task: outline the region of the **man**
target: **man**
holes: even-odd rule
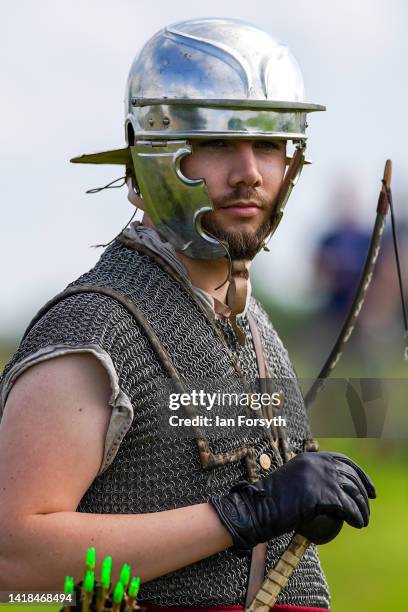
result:
[[[106,250],[96,266],[48,303],[35,318],[2,377],[1,402],[4,411],[0,432],[0,525],[0,589],[59,589],[64,575],[82,576],[84,548],[93,544],[101,557],[110,553],[118,567],[126,561],[142,576],[141,599],[148,605],[186,609],[219,606],[240,610],[260,580],[248,577],[256,566],[269,571],[286,548],[295,528],[306,532],[317,516],[329,516],[359,528],[368,524],[369,502],[376,494],[366,474],[347,457],[329,453],[306,453],[310,432],[303,402],[288,356],[261,306],[250,296],[249,263],[271,236],[304,160],[306,112],[323,108],[305,103],[300,72],[288,50],[256,28],[233,20],[209,19],[184,22],[160,31],[148,42],[131,66],[126,96],[127,149],[81,157],[75,161],[125,164],[130,200],[145,211],[142,224],[132,224]],[[182,394],[195,381],[241,392],[257,389],[266,375],[276,378],[287,424],[285,433],[234,428],[233,435],[210,436],[207,428],[177,438],[162,429],[168,387]],[[328,609],[330,596],[314,545],[310,547],[278,600],[282,610]],[[291,161],[287,158],[286,143],[292,139],[297,147]]]

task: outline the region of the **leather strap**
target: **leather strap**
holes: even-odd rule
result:
[[[232,266],[229,278],[230,284],[227,293],[226,300],[231,312],[229,317],[231,324],[241,346],[245,346],[245,335],[243,331],[236,320],[236,316],[244,310],[247,298],[249,274],[249,269],[251,262],[251,260],[232,260]]]
[[[260,588],[264,580],[265,566],[267,547],[267,543],[261,543],[253,548],[251,556],[251,561],[248,579],[247,590],[245,604],[245,609],[249,606]],[[257,359],[259,377],[261,380],[266,378],[266,369],[264,356],[260,334],[255,320],[249,311],[248,313],[248,319],[252,336]]]
[[[266,379],[266,368],[263,350],[261,338],[258,328],[257,324],[252,314],[248,310],[248,320],[251,332],[255,350],[257,361],[258,373],[260,379]]]

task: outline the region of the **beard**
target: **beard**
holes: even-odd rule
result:
[[[252,260],[261,248],[265,239],[269,234],[272,228],[272,213],[261,223],[255,231],[242,229],[233,230],[220,226],[217,222],[213,212],[204,214],[202,221],[202,227],[213,236],[227,244],[231,259],[247,259]],[[247,187],[243,188],[236,188],[232,193],[227,196],[212,199],[213,205],[215,210],[222,208],[240,200],[251,200],[255,202],[264,210],[274,210],[270,202],[263,198],[252,188]]]

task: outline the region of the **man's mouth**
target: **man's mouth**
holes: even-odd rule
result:
[[[261,208],[261,205],[254,200],[238,200],[231,203],[221,206],[227,208],[232,207],[254,207]]]
[[[230,215],[233,215],[247,217],[256,215],[262,207],[260,204],[255,201],[251,200],[248,201],[241,200],[226,204],[225,204],[220,208]]]

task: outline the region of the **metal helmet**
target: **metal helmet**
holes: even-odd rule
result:
[[[275,213],[274,228],[280,220],[285,203],[302,167],[306,142],[306,117],[308,112],[326,110],[323,106],[305,103],[303,80],[297,63],[287,48],[258,28],[236,19],[207,18],[184,21],[162,29],[149,40],[134,60],[128,77],[125,100],[125,129],[128,148],[80,157],[72,161],[90,163],[125,163],[129,177],[132,169],[136,177],[137,189],[144,201],[144,207],[159,234],[177,249],[192,257],[203,259],[219,258],[226,255],[225,245],[207,233],[201,225],[202,214],[214,210],[203,180],[189,180],[180,170],[180,158],[191,153],[190,139],[206,138],[275,139],[295,142],[297,150],[288,168]]]
[[[305,139],[306,113],[323,107],[305,103],[303,79],[297,63],[287,48],[258,28],[235,19],[195,19],[164,28],[150,39],[135,59],[131,67],[126,88],[125,103],[126,126],[131,126],[136,139],[157,139],[206,138],[210,136],[250,138],[261,137],[284,139]]]

